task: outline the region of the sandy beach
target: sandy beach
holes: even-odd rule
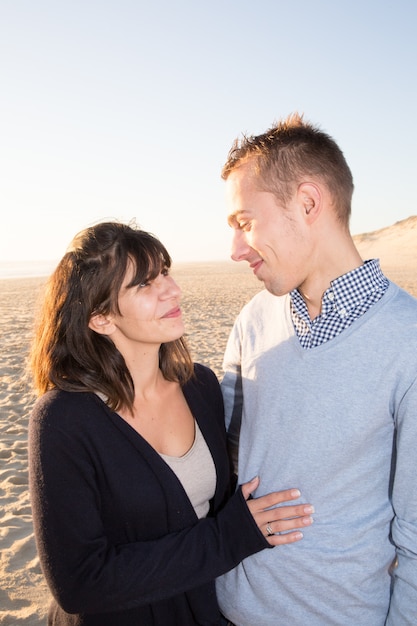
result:
[[[34,400],[29,386],[23,379],[26,356],[31,334],[33,316],[39,291],[46,278],[12,278],[0,280],[1,343],[0,364],[0,626],[40,626],[45,624],[49,593],[43,579],[36,553],[32,524],[28,486],[27,453],[27,429],[29,413]],[[220,379],[222,356],[230,329],[239,310],[262,286],[245,265],[225,263],[178,264],[172,272],[183,289],[183,308],[188,330],[188,339],[195,360],[210,365]],[[376,232],[362,235],[355,240],[364,258],[379,257],[387,276],[417,297],[417,216]]]

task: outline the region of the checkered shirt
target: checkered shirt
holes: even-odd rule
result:
[[[382,297],[388,287],[389,281],[381,271],[378,258],[366,261],[363,265],[340,277],[331,282],[331,286],[324,292],[320,316],[311,321],[305,302],[297,289],[290,292],[292,320],[301,345],[305,349],[316,347],[334,338],[349,326]]]

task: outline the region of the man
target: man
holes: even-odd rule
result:
[[[416,626],[417,618],[417,301],[383,276],[377,259],[363,262],[348,231],[353,183],[351,173],[342,153],[332,138],[294,114],[262,135],[236,142],[223,169],[229,212],[228,221],[234,232],[232,259],[246,261],[266,287],[241,312],[233,328],[225,354],[223,387],[230,444],[238,455],[238,476],[240,484],[259,474],[261,480],[259,494],[295,484],[316,510],[314,526],[299,543],[261,552],[244,560],[242,564],[218,580],[217,588],[220,606],[227,619],[239,626]]]

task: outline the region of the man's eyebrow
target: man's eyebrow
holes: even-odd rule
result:
[[[229,215],[228,214],[227,221],[229,226],[232,227],[236,227],[238,224],[237,216],[238,212],[236,212]]]
[[[234,227],[239,227],[239,222],[247,215],[247,211],[240,209],[228,215],[227,220],[229,226]]]

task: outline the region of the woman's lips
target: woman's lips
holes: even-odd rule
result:
[[[181,308],[178,306],[170,310],[165,314],[161,317],[166,318],[174,318],[179,317],[182,315]]]

